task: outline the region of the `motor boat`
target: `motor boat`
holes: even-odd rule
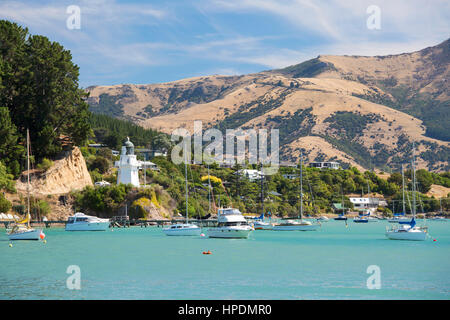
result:
[[[309,221],[301,219],[299,220],[295,220],[289,219],[284,222],[274,225],[272,230],[277,231],[316,231],[319,227],[320,229],[320,224],[313,224]]]
[[[273,224],[272,223],[266,222],[262,220],[256,220],[253,224],[254,229],[257,230],[272,230],[273,226]]]
[[[325,222],[329,221],[329,218],[325,216],[322,216],[316,219],[318,220],[316,221]]]
[[[93,216],[86,215],[80,212],[76,212],[73,216],[69,217],[65,227],[65,231],[104,231],[108,229],[110,225],[110,219],[104,219]]]
[[[201,228],[198,226],[194,224],[186,223],[178,223],[171,225],[168,227],[163,229],[163,231],[166,235],[171,236],[199,236],[201,233]]]
[[[209,238],[248,238],[249,234],[255,229],[249,225],[247,221],[239,210],[235,208],[222,208],[218,210],[218,223],[217,227],[213,227],[208,229],[207,233]]]

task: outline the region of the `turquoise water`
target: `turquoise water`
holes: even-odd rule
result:
[[[387,222],[356,224],[349,220],[347,229],[343,221],[330,221],[323,224],[322,231],[310,232],[254,231],[248,240],[236,239],[210,239],[203,237],[166,237],[158,227],[145,228],[135,227],[103,232],[66,232],[62,229],[52,228],[45,230],[47,243],[39,242],[13,242],[10,248],[4,229],[0,229],[0,299],[450,299],[450,222],[428,222],[432,239],[422,242],[386,240],[384,233]],[[68,265],[79,265],[81,272],[81,290],[69,290],[66,286],[66,279],[70,276],[66,272]],[[365,272],[369,265],[378,265],[381,271],[381,289],[369,290],[366,286],[367,278],[371,275]],[[211,251],[212,255],[202,255],[207,250]]]

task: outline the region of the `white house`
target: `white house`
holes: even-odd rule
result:
[[[375,213],[378,207],[382,207],[387,206],[387,202],[383,199],[377,198],[367,197],[363,198],[357,197],[349,197],[350,202],[353,203],[354,209],[358,211],[363,211],[368,210],[373,213]]]
[[[324,169],[324,168],[335,169],[339,169],[340,165],[338,162],[311,162],[309,165],[310,167]]]
[[[287,174],[282,174],[283,177],[288,179],[295,180],[293,179],[297,179],[299,178],[299,174],[297,173],[285,173]]]
[[[251,181],[253,181],[260,180],[263,176],[264,175],[261,171],[257,170],[249,169],[243,169],[236,171],[236,173],[247,178]]]

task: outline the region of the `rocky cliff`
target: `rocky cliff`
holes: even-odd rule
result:
[[[54,161],[54,163],[49,169],[44,172],[41,172],[37,170],[30,171],[30,175],[31,193],[36,196],[43,195],[47,195],[66,194],[73,190],[80,190],[87,186],[92,186],[93,184],[85,162],[85,160],[79,148],[76,147],[70,151],[66,151],[62,158]],[[27,188],[27,181],[26,172],[24,172],[17,182],[16,185],[18,192],[26,192]]]

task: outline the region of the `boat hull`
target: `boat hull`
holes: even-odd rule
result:
[[[237,226],[235,227],[222,227],[212,228],[208,229],[208,237],[211,238],[242,238],[247,239],[253,230],[251,227],[241,227]]]
[[[105,231],[109,228],[110,224],[110,222],[109,221],[105,221],[103,222],[82,223],[80,223],[66,224],[65,230],[68,231]]]
[[[319,227],[320,229],[320,225],[310,224],[312,225],[302,225],[298,224],[300,225],[275,225],[272,230],[275,231],[316,231]]]
[[[388,219],[388,222],[391,223],[408,223],[412,220],[410,219],[405,218],[403,219]]]
[[[427,236],[427,233],[422,231],[405,231],[401,232],[395,231],[387,231],[385,235],[388,239],[395,240],[403,240],[418,241],[422,241],[426,240]]]
[[[197,226],[195,227],[194,227],[175,229],[167,228],[163,229],[163,232],[168,236],[200,236],[201,232],[201,228]]]
[[[268,223],[267,224],[263,223],[265,224],[254,224],[253,227],[254,225],[254,230],[271,230],[273,229],[273,225]]]
[[[8,235],[9,240],[40,240],[40,236],[42,232],[42,229],[32,229],[34,230],[21,231],[14,233]]]

